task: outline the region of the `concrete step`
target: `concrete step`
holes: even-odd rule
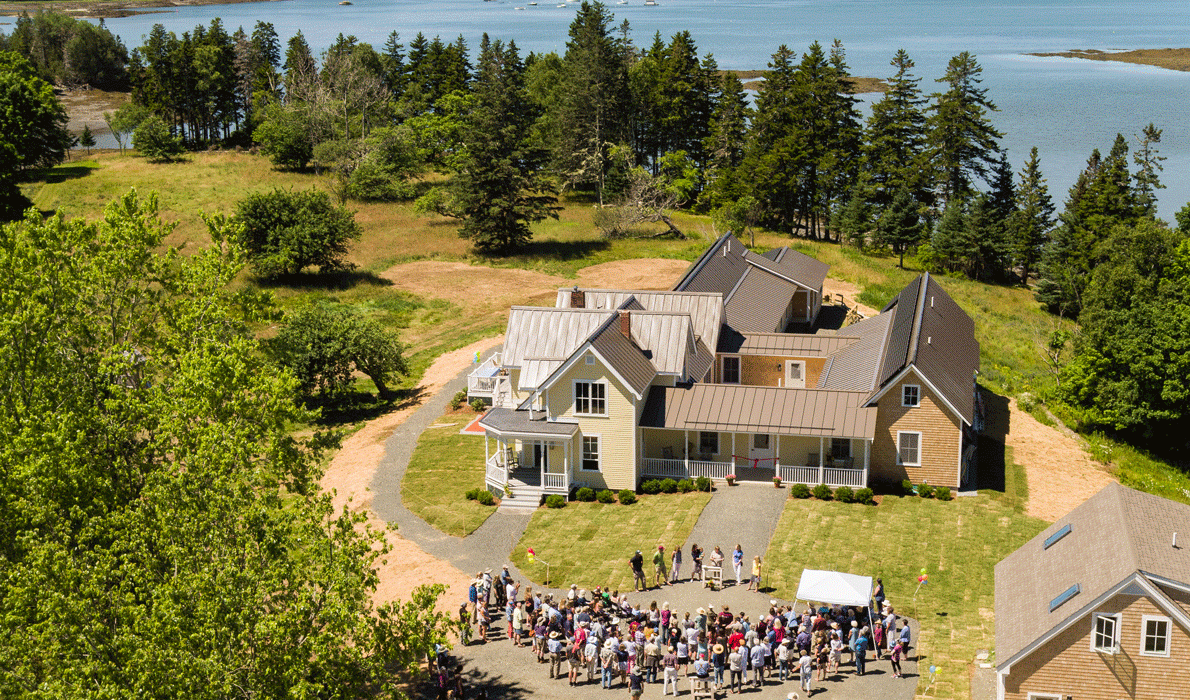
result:
[[[518,511],[535,510],[541,503],[543,490],[539,487],[533,487],[522,485],[518,485],[514,482],[509,482],[513,492],[512,497],[507,497],[501,500],[501,504],[499,510],[504,511],[514,510]]]

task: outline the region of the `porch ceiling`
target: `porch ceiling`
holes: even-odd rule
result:
[[[496,436],[523,436],[553,438],[572,438],[578,431],[578,424],[551,422],[545,420],[545,413],[523,410],[513,410],[501,407],[491,408],[479,421],[479,425]]]

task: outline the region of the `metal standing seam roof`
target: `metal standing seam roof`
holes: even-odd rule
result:
[[[618,318],[613,318],[593,335],[590,341],[591,345],[624,380],[637,395],[643,396],[657,374],[656,368],[635,343],[620,332]]]
[[[857,342],[859,338],[842,335],[797,334],[775,333],[751,333],[745,334],[733,333],[723,335],[719,347],[719,352],[732,354],[749,355],[803,357],[821,357],[831,355]]]
[[[562,288],[558,290],[556,306],[560,308],[570,308],[572,291],[581,291],[585,298],[585,309],[617,309],[628,297],[634,297],[645,310],[686,313],[690,315],[695,334],[706,341],[709,347],[716,347],[723,317],[723,294],[716,292],[689,292],[655,291]]]
[[[547,307],[527,307],[515,306],[510,310],[502,356],[502,364],[506,367],[521,368],[526,359],[565,361],[591,334],[616,313],[610,310],[559,309]]]
[[[641,350],[645,351],[657,372],[680,375],[685,375],[687,361],[695,351],[690,315],[681,313],[634,311],[629,314],[632,339]]]
[[[867,392],[846,392],[806,389],[699,383],[686,387],[651,387],[640,423],[641,427],[712,431],[759,433],[821,437],[872,439],[875,431],[876,409],[864,407]]]
[[[1175,582],[1182,587],[1190,586],[1190,506],[1112,483],[995,565],[996,657],[1001,666],[1058,626],[1089,613],[1086,606],[1135,574]],[[1076,583],[1081,587],[1077,595],[1051,611],[1050,602]],[[1068,525],[1071,532],[1046,549],[1044,540]],[[1174,545],[1174,533],[1184,533],[1186,544]]]
[[[788,307],[789,302],[797,288],[793,283],[751,267],[746,271],[739,284],[725,301],[725,323],[733,329],[745,334],[752,332],[773,332],[783,330],[780,326]]]
[[[878,385],[881,357],[893,313],[884,313],[858,322],[842,329],[839,333],[846,333],[852,342],[831,357],[819,378],[818,388],[852,391],[873,391]]]
[[[746,262],[767,270],[772,273],[787,277],[801,285],[815,291],[821,291],[825,280],[829,272],[829,265],[792,249],[787,247],[776,249],[776,256],[761,255],[748,251],[745,255]]]

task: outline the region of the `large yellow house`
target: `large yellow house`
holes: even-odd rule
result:
[[[502,351],[471,374],[469,393],[491,399],[493,406],[479,421],[487,444],[486,484],[494,491],[512,490],[505,503],[536,506],[544,493],[569,494],[578,487],[633,489],[645,478],[781,478],[784,482],[862,487],[880,479],[960,487],[973,459],[979,412],[974,380],[980,357],[972,321],[928,274],[913,281],[878,315],[834,331],[815,331],[828,266],[786,247],[758,256],[729,234],[716,241],[668,292],[561,288],[554,307],[513,307]]]

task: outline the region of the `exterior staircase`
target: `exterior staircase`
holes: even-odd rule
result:
[[[542,502],[543,490],[540,481],[540,474],[537,470],[521,469],[515,469],[509,473],[508,483],[513,495],[502,498],[499,511],[529,512],[539,507]]]

